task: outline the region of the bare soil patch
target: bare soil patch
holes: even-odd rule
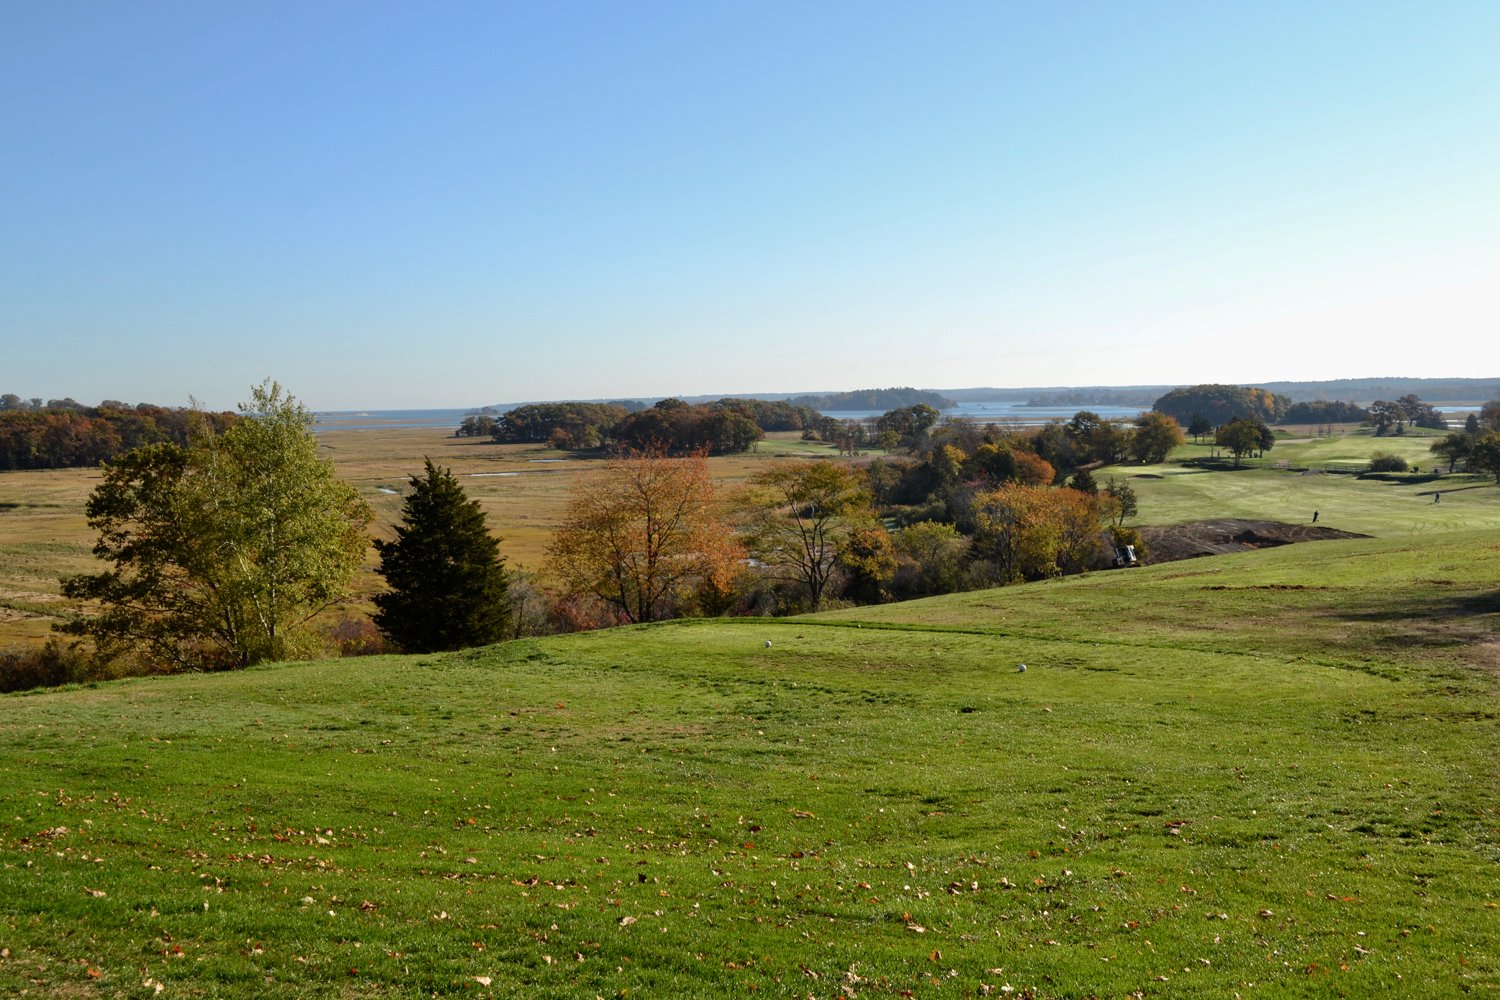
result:
[[[1237,519],[1214,519],[1174,525],[1140,528],[1147,550],[1146,563],[1160,563],[1302,542],[1369,537],[1365,535],[1309,524],[1292,524],[1263,520]]]
[[[1500,679],[1500,640],[1491,639],[1474,643],[1468,648],[1474,664]]]

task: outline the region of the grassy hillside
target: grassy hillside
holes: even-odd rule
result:
[[[1420,540],[1326,542],[800,619],[688,622],[529,641],[445,656],[284,665],[232,674],[135,681],[0,700],[0,993],[52,997],[181,996],[917,996],[1448,996],[1500,986],[1500,777],[1496,764],[1500,533],[1436,531]]]
[[[1368,462],[1376,451],[1396,454],[1429,472],[1439,464],[1427,450],[1438,434],[1419,429],[1401,437],[1376,438],[1366,429],[1325,438],[1308,437],[1281,439],[1263,460],[1234,471],[1207,470],[1177,463],[1210,454],[1210,446],[1189,444],[1174,451],[1171,462],[1153,466],[1119,465],[1094,473],[1101,484],[1111,478],[1127,480],[1139,497],[1140,524],[1165,525],[1208,518],[1231,517],[1307,523],[1317,510],[1321,525],[1416,543],[1451,531],[1500,530],[1500,490],[1490,475],[1397,476],[1390,480],[1358,479],[1350,475],[1299,470]],[[1277,463],[1288,463],[1293,469],[1277,468]]]

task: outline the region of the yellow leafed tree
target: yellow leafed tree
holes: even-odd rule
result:
[[[657,453],[639,453],[611,460],[600,475],[583,480],[572,492],[565,521],[548,546],[548,569],[570,596],[594,596],[615,608],[630,622],[647,622],[672,617],[696,605],[717,612],[733,589],[733,579],[742,566],[743,552],[732,531],[719,517],[715,493],[703,455],[672,459]]]

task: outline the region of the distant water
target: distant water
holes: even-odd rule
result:
[[[1132,418],[1150,406],[1091,405],[1029,406],[1023,403],[995,401],[967,402],[941,411],[943,416],[961,418],[985,423],[992,422],[1011,425],[1038,426],[1055,419],[1068,420],[1081,410],[1089,410],[1104,419]],[[885,410],[823,410],[825,415],[841,420],[854,419],[858,420],[881,417]]]
[[[1080,410],[1090,410],[1105,419],[1130,418],[1150,407],[1101,405],[1029,406],[1021,403],[980,401],[964,403],[942,411],[944,415],[980,421],[1029,426],[1042,425],[1053,419],[1067,420]],[[456,429],[473,409],[441,409],[320,411],[314,414],[316,431],[428,428]],[[841,420],[875,418],[884,414],[885,410],[827,410],[825,415]]]
[[[471,411],[467,409],[415,409],[403,410],[318,411],[314,413],[314,430],[356,430],[422,428],[439,428],[456,429]]]

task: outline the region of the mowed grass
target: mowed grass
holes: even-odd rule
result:
[[[1280,440],[1261,463],[1230,471],[1209,470],[1178,464],[1208,454],[1209,446],[1188,444],[1174,451],[1171,462],[1151,466],[1115,465],[1094,473],[1101,484],[1112,478],[1128,482],[1138,495],[1140,524],[1165,525],[1214,518],[1246,518],[1308,524],[1317,511],[1320,525],[1414,543],[1447,532],[1500,528],[1500,490],[1492,476],[1464,474],[1402,477],[1387,481],[1319,471],[1304,472],[1274,467],[1277,461],[1317,469],[1328,463],[1366,462],[1379,450],[1399,453],[1428,472],[1439,463],[1426,450],[1437,434],[1425,431],[1398,437],[1377,438],[1363,430],[1328,438]]]
[[[1448,433],[1424,428],[1411,428],[1401,435],[1376,436],[1371,428],[1350,424],[1334,425],[1334,433],[1322,437],[1318,427],[1276,427],[1276,443],[1259,458],[1246,459],[1247,464],[1273,466],[1280,464],[1319,468],[1329,465],[1368,463],[1376,452],[1405,458],[1412,467],[1426,470],[1447,465],[1430,452],[1431,445]],[[1175,460],[1228,454],[1221,448],[1215,448],[1206,438],[1202,444],[1190,439],[1172,454]]]
[[[1325,542],[798,619],[682,622],[528,641],[442,656],[289,664],[231,674],[140,680],[0,699],[0,992],[34,996],[307,996],[1027,996],[1041,997],[1448,996],[1500,986],[1500,777],[1496,764],[1500,533],[1446,532],[1419,547],[1379,540]]]

